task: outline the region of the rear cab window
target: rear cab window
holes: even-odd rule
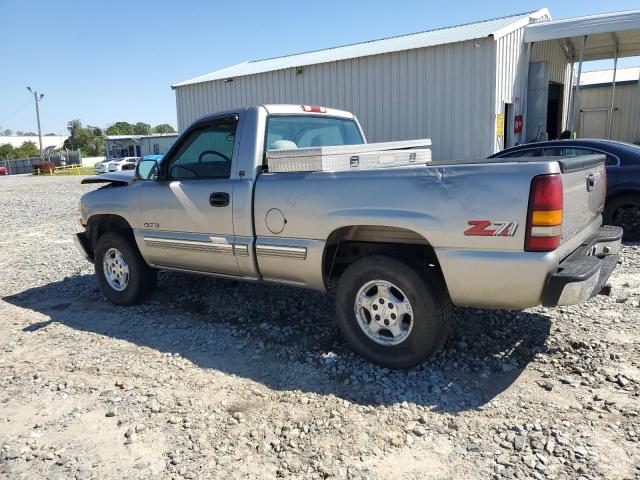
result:
[[[266,167],[266,151],[274,149],[290,149],[315,147],[364,144],[364,140],[357,124],[353,119],[327,116],[301,115],[270,115],[267,120],[264,163]]]

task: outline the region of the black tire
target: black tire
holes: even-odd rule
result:
[[[438,272],[425,266],[424,271],[420,270],[401,260],[383,255],[372,255],[358,260],[349,266],[342,275],[338,284],[336,296],[338,325],[343,335],[355,351],[371,362],[389,368],[398,369],[415,367],[434,354],[444,346],[453,320],[453,308],[445,285]],[[364,285],[373,280],[389,281],[406,294],[413,310],[413,326],[402,342],[394,345],[385,345],[372,340],[361,327],[355,313],[355,303],[358,292]]]
[[[640,240],[640,196],[628,195],[618,197],[606,203],[604,214],[604,223],[608,225],[614,225],[622,227],[624,231],[623,240],[628,241],[636,241]]]
[[[124,306],[138,303],[153,293],[157,280],[157,271],[147,266],[136,246],[128,239],[119,233],[109,232],[99,237],[95,250],[94,261],[95,273],[99,287],[103,295],[114,304]],[[105,276],[103,263],[105,255],[112,247],[121,252],[128,265],[129,277],[128,283],[124,289],[119,291],[111,287]]]

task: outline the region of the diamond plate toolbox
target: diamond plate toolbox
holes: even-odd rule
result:
[[[365,170],[424,164],[431,161],[431,141],[427,139],[350,145],[303,148],[280,150],[267,150],[268,171],[276,173],[324,171],[359,170]]]

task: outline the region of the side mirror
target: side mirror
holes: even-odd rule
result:
[[[155,181],[157,180],[158,170],[159,166],[157,160],[146,159],[148,160],[142,160],[137,164],[136,168],[135,179],[140,180],[148,180]]]

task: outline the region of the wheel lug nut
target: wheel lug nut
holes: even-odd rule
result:
[[[391,317],[394,321],[396,319],[396,315],[393,313],[392,312]]]
[[[395,306],[391,303],[389,303],[388,306],[388,308],[392,308]]]
[[[380,304],[384,304],[384,299],[380,299],[379,302]]]
[[[375,319],[378,320],[380,320],[381,316],[380,318],[380,315],[375,315]]]
[[[390,322],[388,321],[390,320],[386,319],[384,321],[385,326],[388,326]]]

